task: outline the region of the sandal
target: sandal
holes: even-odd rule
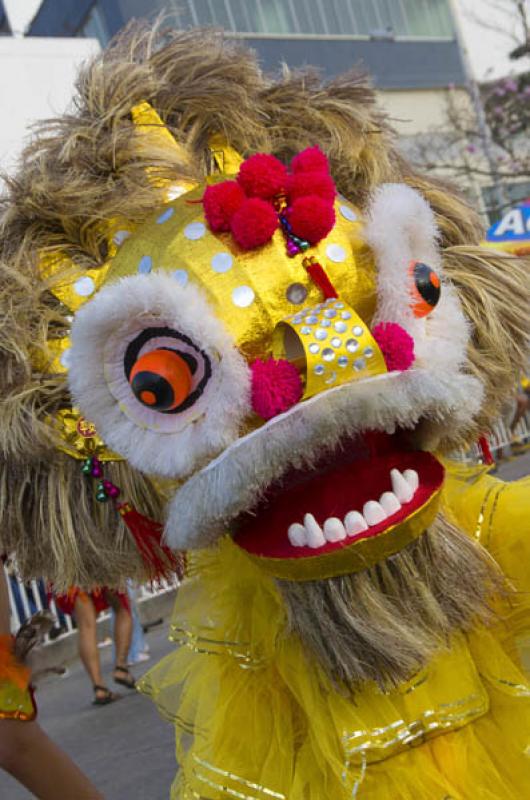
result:
[[[130,672],[128,668],[124,666],[116,666],[114,669],[114,673],[123,673],[125,677],[121,678],[118,677],[114,674],[114,682],[127,688],[132,690],[136,689],[136,682],[133,676]]]
[[[100,706],[107,705],[119,699],[119,695],[116,694],[110,691],[107,687],[99,685],[94,685],[93,688],[96,695],[93,701],[92,705]],[[101,693],[99,697],[97,692]]]

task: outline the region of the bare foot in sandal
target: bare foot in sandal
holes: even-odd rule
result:
[[[136,687],[136,683],[135,679],[129,670],[126,666],[122,666],[116,665],[114,671],[114,682],[129,689],[134,690]]]
[[[94,685],[93,690],[94,688],[95,697],[93,701],[93,705],[101,706],[103,705],[107,705],[119,699],[120,695],[114,693],[104,686],[98,685]]]

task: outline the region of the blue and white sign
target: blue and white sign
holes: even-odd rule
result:
[[[505,213],[501,220],[493,224],[488,230],[484,244],[507,250],[511,252],[516,252],[523,249],[525,252],[530,245],[530,199],[524,201],[514,208]]]

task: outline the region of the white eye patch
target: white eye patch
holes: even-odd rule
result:
[[[377,267],[378,299],[374,322],[397,322],[414,338],[416,364],[427,369],[457,371],[465,361],[469,330],[456,293],[453,288],[444,278],[442,257],[438,245],[438,233],[431,207],[419,193],[405,184],[385,184],[376,191],[369,209],[364,237],[374,252]],[[416,262],[429,266],[442,282],[439,300],[427,316],[419,317],[414,314],[415,292],[413,271],[411,266]]]
[[[125,278],[104,288],[77,313],[72,326],[69,383],[74,400],[87,418],[93,421],[107,445],[143,471],[174,477],[186,476],[203,460],[216,454],[237,438],[241,422],[250,411],[250,370],[228,333],[199,290],[192,285],[182,286],[165,272]],[[184,364],[189,381],[181,401],[169,405],[149,407],[133,384],[134,366],[141,358],[157,353],[166,354]]]

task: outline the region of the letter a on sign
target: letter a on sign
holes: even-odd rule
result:
[[[507,213],[500,222],[497,227],[494,234],[495,237],[499,237],[509,233],[516,235],[525,235],[525,227],[523,214],[521,208],[516,208]]]

